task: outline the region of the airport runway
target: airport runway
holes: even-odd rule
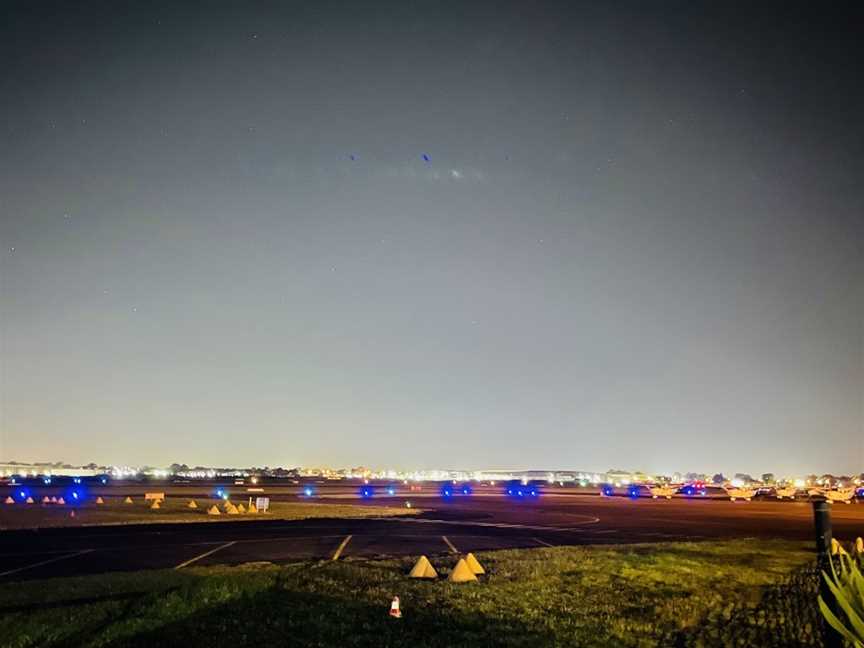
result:
[[[522,547],[625,543],[753,537],[810,540],[813,536],[811,503],[767,501],[735,502],[711,498],[660,500],[559,493],[544,494],[540,499],[514,501],[490,492],[444,499],[431,495],[411,498],[427,512],[416,518],[319,519],[299,521],[256,521],[84,527],[3,532],[0,536],[0,582],[142,569],[173,568],[266,561],[278,564],[306,560],[346,560],[370,557],[426,554],[430,555]],[[834,536],[848,541],[864,533],[864,504],[833,505]],[[373,503],[401,505],[405,498],[379,498]],[[348,495],[339,495],[332,501],[344,503]]]

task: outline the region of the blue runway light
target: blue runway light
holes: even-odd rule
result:
[[[395,495],[395,488],[391,487],[388,487],[387,491],[388,495],[393,496]]]
[[[463,485],[461,490],[462,494],[468,496],[472,495],[472,489],[470,485],[466,484],[464,485]]]
[[[608,485],[603,485],[601,488],[601,494],[604,496],[613,496],[614,494],[614,489],[612,486]]]
[[[374,494],[374,488],[368,485],[362,487],[360,491],[360,496],[364,499],[369,499],[373,498]]]
[[[447,499],[448,499],[453,496],[452,495],[452,488],[449,486],[444,486],[441,490],[441,497]]]

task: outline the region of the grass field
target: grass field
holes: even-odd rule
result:
[[[188,509],[189,498],[170,498],[162,502],[159,510],[153,510],[140,496],[131,504],[123,504],[123,498],[105,498],[103,506],[91,502],[80,507],[29,505],[20,504],[10,505],[0,504],[0,530],[105,524],[159,523],[238,521],[246,519],[278,519],[291,520],[326,517],[333,518],[368,517],[417,514],[421,510],[392,507],[339,504],[325,504],[317,502],[271,502],[269,513],[263,514],[227,515],[212,516],[207,514],[207,509],[215,503],[223,510],[223,502],[209,499],[198,499],[198,509]],[[75,517],[69,517],[74,509]]]
[[[181,646],[185,647],[294,646],[663,646],[675,630],[723,620],[733,606],[758,602],[765,588],[814,557],[801,543],[742,541],[514,550],[477,554],[489,573],[478,583],[454,585],[443,580],[455,557],[432,557],[441,577],[436,581],[415,581],[405,578],[411,559],[307,563],[278,566],[267,564],[95,576],[23,583],[0,590],[0,639],[5,647],[53,646]],[[393,595],[400,596],[404,618],[390,619],[387,612]]]

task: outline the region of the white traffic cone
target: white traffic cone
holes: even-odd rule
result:
[[[390,610],[390,616],[396,618],[401,618],[402,616],[400,605],[399,597],[395,595],[391,603]]]

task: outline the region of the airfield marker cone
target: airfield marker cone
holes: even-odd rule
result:
[[[71,518],[75,518],[76,517],[76,513],[73,509],[70,513],[69,517]]]
[[[49,500],[48,496],[44,496],[42,500],[42,504],[45,505],[50,504],[50,498]]]
[[[102,497],[101,496],[97,497],[97,498],[95,503],[98,505],[103,505],[104,503],[104,501]]]
[[[412,569],[409,573],[409,578],[428,579],[435,579],[438,575],[436,571],[428,559],[425,555],[421,555]]]
[[[229,501],[225,505],[225,512],[230,515],[238,515],[239,513],[238,508]]]
[[[29,496],[28,496],[25,501],[28,504],[33,504],[34,502],[33,498]]]
[[[473,554],[474,553],[468,553],[465,557],[465,561],[468,566],[475,575],[482,575],[486,573],[485,570]]]
[[[57,503],[57,498],[56,496],[52,496],[50,499],[51,503]]]
[[[133,504],[133,501],[131,497],[129,496],[128,496],[124,499],[124,503],[127,504]]]
[[[478,580],[476,576],[463,558],[460,558],[456,565],[451,572],[447,580],[454,583],[470,582]]]
[[[258,509],[254,502],[250,502],[249,506],[248,507],[248,513],[252,514],[256,514],[258,513]]]
[[[5,504],[9,505],[10,504],[14,504],[14,500],[11,496],[7,496],[7,497],[5,500]]]
[[[239,514],[244,514],[247,512],[246,511],[245,507],[242,502],[236,506]]]
[[[57,500],[57,504],[60,505],[65,505],[65,500],[61,497]],[[28,498],[28,503],[32,503],[32,498]]]
[[[160,502],[157,498],[157,500],[153,500],[153,504],[149,507],[153,510],[157,510],[161,508]]]
[[[187,506],[188,508],[193,509],[197,509],[198,507],[197,502],[193,499],[194,500],[190,500]]]
[[[402,616],[400,605],[400,601],[398,596],[394,596],[393,600],[392,600],[389,613],[391,617],[396,618],[401,618]]]
[[[216,505],[212,505],[207,511],[208,515],[221,515],[221,512]]]

